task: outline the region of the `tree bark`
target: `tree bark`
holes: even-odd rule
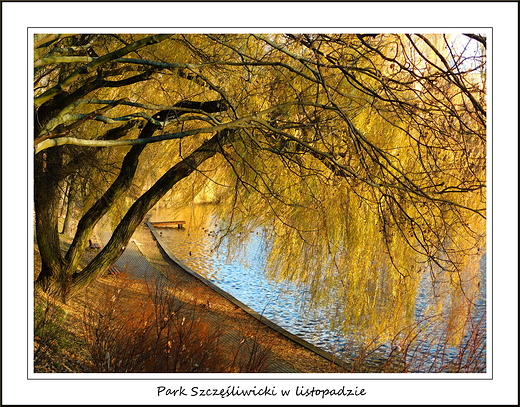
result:
[[[60,284],[63,282],[63,270],[64,260],[61,254],[58,227],[59,195],[55,193],[58,187],[59,180],[52,169],[59,168],[60,155],[58,150],[37,156],[35,162],[35,180],[34,197],[36,228],[36,236],[42,262],[42,269],[38,277],[43,288],[48,289],[50,281],[55,281]]]

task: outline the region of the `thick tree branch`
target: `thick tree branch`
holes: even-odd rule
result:
[[[139,163],[139,157],[146,145],[135,145],[127,153],[123,161],[119,175],[103,195],[103,196],[94,203],[80,220],[72,243],[65,257],[67,264],[69,273],[75,270],[79,261],[82,252],[86,245],[94,226],[120,196],[129,189]],[[138,137],[145,138],[151,137],[158,127],[148,123],[143,129]]]
[[[44,141],[44,140],[59,134],[64,134],[69,132],[84,122],[88,120],[96,117],[118,105],[124,102],[127,99],[120,99],[104,106],[90,113],[82,115],[72,115],[68,113],[76,104],[74,104],[68,109],[66,109],[53,119],[49,121],[45,127],[41,131],[38,137],[34,140],[34,144],[37,145]],[[65,122],[76,120],[75,122],[68,126],[64,126]]]
[[[39,59],[34,62],[34,68],[42,66],[51,64],[66,63],[88,63],[94,60],[92,57],[88,56],[50,56],[52,57],[47,57]]]
[[[203,134],[212,133],[226,129],[245,127],[251,122],[276,110],[287,106],[303,104],[299,102],[288,102],[262,111],[256,114],[247,116],[230,122],[220,124],[213,126],[188,130],[180,132],[165,134],[157,136],[126,140],[88,140],[71,137],[63,137],[44,140],[35,147],[35,155],[49,148],[68,144],[73,145],[89,147],[110,147],[136,145],[141,145],[174,139],[179,139],[198,134]],[[155,120],[150,123],[158,123]],[[162,112],[169,112],[168,109]],[[160,115],[161,112],[154,116]]]
[[[78,224],[77,231],[72,243],[65,257],[67,268],[67,274],[76,270],[81,254],[85,247],[94,226],[99,220],[110,208],[118,198],[130,188],[139,163],[139,158],[147,143],[140,143],[132,146],[125,156],[118,176],[103,195],[103,196],[94,203],[80,220]],[[202,102],[183,101],[176,104],[180,106],[188,106],[197,107],[212,112],[219,109],[227,109],[220,101]],[[148,122],[139,135],[139,139],[153,139],[153,133],[161,127]],[[167,122],[167,117],[161,117],[161,121]],[[163,111],[155,116],[160,116]]]
[[[126,245],[148,211],[179,181],[185,178],[197,169],[202,163],[222,150],[223,146],[232,141],[234,131],[228,129],[218,132],[210,139],[204,143],[186,158],[172,167],[147,191],[134,203],[116,228],[112,236],[107,244],[85,269],[73,275],[73,286],[75,290],[80,289],[106,270],[119,257],[121,248]]]
[[[99,149],[83,149],[83,150],[74,155],[69,162],[66,163],[63,167],[62,173],[64,177],[76,171],[81,167],[90,159],[98,153]],[[103,140],[116,140],[121,138],[125,136],[133,129],[137,126],[138,122],[136,121],[130,121],[118,127],[109,130],[96,139]]]

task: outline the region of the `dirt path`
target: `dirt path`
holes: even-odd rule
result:
[[[242,344],[244,335],[254,335],[261,346],[268,350],[268,360],[266,373],[334,373],[345,371],[330,361],[282,334],[278,330],[261,323],[257,319],[201,281],[188,273],[180,266],[172,262],[160,247],[148,228],[143,224],[138,229],[116,265],[134,278],[145,281],[156,280],[161,285],[166,287],[175,288],[176,295],[181,296],[183,301],[203,311],[203,316],[208,323],[218,326],[225,332],[223,339],[228,345],[230,350]],[[101,240],[105,240],[107,236],[101,236]]]

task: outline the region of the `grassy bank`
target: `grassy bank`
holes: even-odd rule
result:
[[[64,304],[41,293],[35,295],[34,371],[39,373],[104,372],[221,372],[235,373],[256,372],[339,372],[338,367],[288,340],[262,324],[191,276],[169,264],[157,248],[149,232],[142,227],[137,236],[146,252],[146,257],[162,276],[167,276],[171,284],[164,288],[157,287],[153,282],[131,277],[130,269],[119,275],[104,275],[84,291]],[[35,246],[35,277],[39,271],[39,256]],[[88,262],[96,252],[88,252],[82,262]],[[64,250],[68,243],[64,241]]]

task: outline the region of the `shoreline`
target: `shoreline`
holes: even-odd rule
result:
[[[260,314],[233,296],[185,265],[170,251],[160,235],[149,221],[146,221],[145,224],[148,228],[156,241],[159,247],[169,259],[173,265],[180,268],[190,275],[196,278],[229,301],[239,307],[258,321],[298,344],[302,346],[333,363],[345,368],[348,364],[339,358],[335,358],[332,354],[316,346],[293,334],[264,316]]]
[[[278,372],[287,373],[345,373],[347,368],[346,363],[337,359],[331,354],[299,338],[265,318],[224,291],[185,266],[172,255],[161,243],[157,232],[144,221],[135,232],[132,240],[143,257],[164,277],[173,285],[179,288],[185,296],[189,297],[209,314],[219,313],[214,322],[221,324],[225,330],[235,331],[246,326],[255,326],[255,331],[262,343],[270,348],[273,365]],[[216,316],[210,315],[210,319]]]

